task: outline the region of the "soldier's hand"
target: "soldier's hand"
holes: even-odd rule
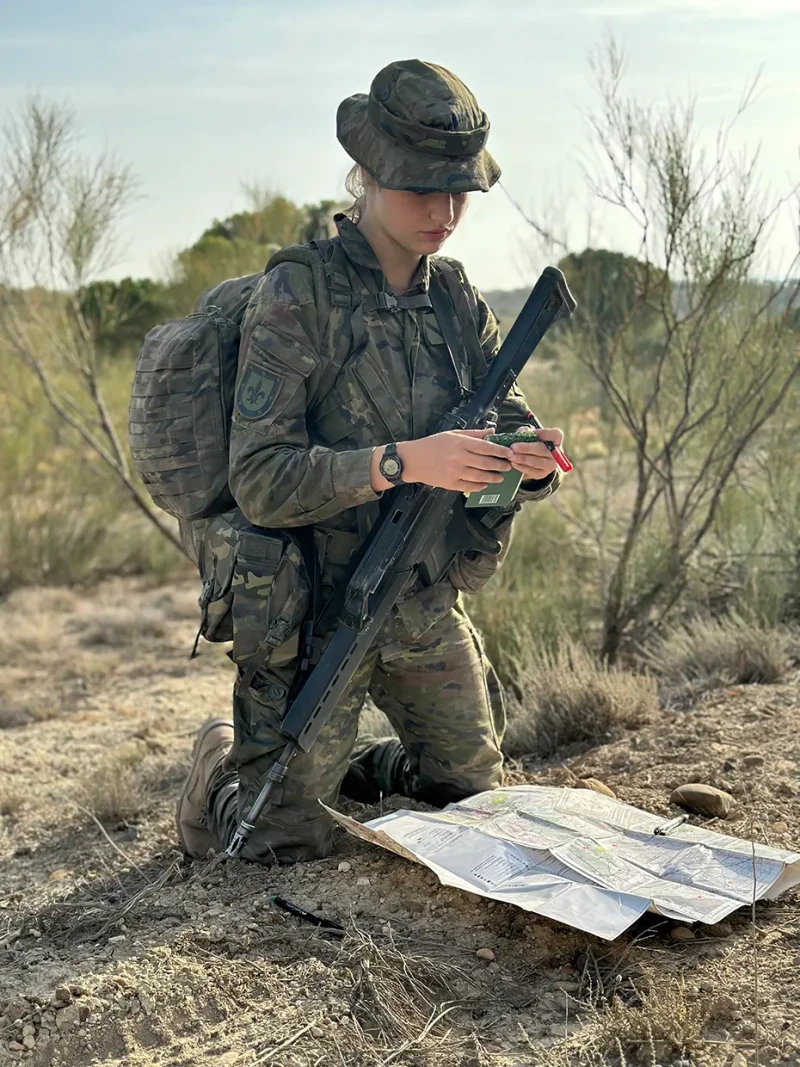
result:
[[[488,435],[495,433],[495,429],[446,431],[417,440],[399,443],[397,449],[404,466],[403,481],[418,482],[434,487],[465,492],[483,491],[489,484],[501,482],[503,473],[512,469],[512,449],[484,440]]]
[[[558,468],[551,452],[544,443],[537,442],[529,443],[517,442],[511,446],[513,468],[523,473],[523,480],[538,480],[546,478]],[[557,428],[542,428],[535,431],[541,442],[548,441],[560,448],[564,437],[563,432]],[[530,427],[522,426],[519,431],[530,431]]]

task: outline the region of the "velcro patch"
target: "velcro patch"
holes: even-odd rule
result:
[[[236,399],[236,410],[244,418],[253,420],[263,418],[270,410],[279,392],[281,381],[257,363],[247,359],[237,388]]]

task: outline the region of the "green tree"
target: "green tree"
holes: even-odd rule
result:
[[[86,285],[78,295],[79,313],[85,327],[89,329],[99,350],[105,355],[114,355],[123,350],[139,346],[145,334],[165,317],[168,297],[163,287],[150,279],[137,279],[125,278],[119,282],[107,281],[96,281]]]

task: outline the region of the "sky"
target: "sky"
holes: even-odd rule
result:
[[[109,148],[137,174],[140,195],[122,223],[119,258],[108,276],[157,276],[175,252],[193,242],[210,223],[246,206],[241,183],[255,180],[302,203],[341,197],[349,160],[335,138],[335,110],[344,96],[367,91],[375,72],[392,60],[417,57],[449,67],[470,86],[491,121],[489,148],[503,169],[502,188],[472,196],[467,217],[444,251],[463,260],[474,283],[488,290],[530,285],[545,264],[514,201],[528,214],[552,211],[567,224],[571,247],[600,246],[633,252],[631,229],[612,214],[588,210],[582,165],[587,161],[587,113],[596,103],[588,57],[611,32],[627,56],[626,88],[641,103],[655,105],[695,97],[700,136],[710,144],[720,123],[730,119],[747,84],[761,71],[757,97],[734,129],[733,147],[759,153],[760,175],[774,196],[787,195],[800,177],[800,0],[526,0],[413,0],[342,4],[335,0],[139,0],[134,4],[78,0],[0,0],[0,116],[13,113],[30,92],[73,108],[87,155]],[[796,250],[796,232],[788,211],[779,218],[769,245],[771,274]]]

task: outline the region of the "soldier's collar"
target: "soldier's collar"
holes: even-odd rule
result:
[[[355,264],[382,273],[382,269],[375,253],[366,238],[351,219],[342,213],[336,213],[334,219],[342,245],[349,259]],[[411,293],[419,288],[423,291],[427,291],[430,283],[430,257],[426,255],[421,257],[420,264],[407,292]]]

